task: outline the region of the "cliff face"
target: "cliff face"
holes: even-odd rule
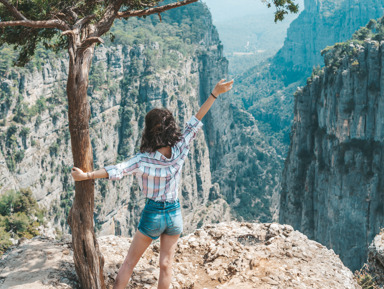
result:
[[[380,26],[372,22],[365,28],[356,33],[352,41],[336,45],[324,51],[326,68],[314,71],[306,86],[297,91],[295,99],[295,115],[291,133],[291,143],[283,174],[280,207],[280,222],[289,224],[315,240],[335,250],[345,264],[352,269],[359,269],[367,258],[367,249],[374,236],[379,232],[384,220],[384,180],[383,175],[384,153],[384,63],[383,50],[384,46],[382,29],[384,23],[382,18]]]
[[[234,105],[233,93],[221,96],[221,105],[213,107],[210,114],[205,118],[207,140],[210,147],[210,158],[212,179],[219,184],[221,196],[231,205],[233,214],[239,219],[254,221],[268,222],[277,218],[275,207],[271,196],[278,191],[278,179],[274,176],[274,172],[279,170],[278,155],[276,151],[264,137],[258,128],[255,118],[248,112]],[[209,94],[207,86],[201,88],[206,91],[203,95]]]
[[[138,151],[146,112],[155,107],[163,106],[172,110],[182,128],[209,94],[199,89],[204,85],[208,86],[227,73],[227,61],[223,58],[218,36],[206,7],[201,4],[196,5],[168,14],[163,19],[164,23],[158,24],[158,18],[153,17],[146,20],[131,20],[115,31],[117,37],[136,27],[137,34],[118,38],[118,43],[97,47],[90,76],[89,99],[91,106],[90,129],[95,169],[122,161]],[[0,163],[1,191],[30,187],[40,204],[48,208],[50,221],[66,232],[69,228],[65,219],[73,199],[73,182],[70,172],[73,163],[68,129],[65,87],[68,66],[65,54],[57,56],[41,50],[26,68],[10,68],[1,75],[0,86],[2,127]],[[183,209],[185,233],[205,223],[230,219],[229,206],[221,199],[218,184],[213,183],[210,171],[209,150],[204,133],[200,133],[194,143],[183,169],[180,197]],[[133,177],[128,176],[120,181],[97,180],[95,194],[95,223],[98,234],[131,235],[137,224],[144,199]],[[184,30],[185,40],[172,34],[172,25]],[[200,30],[196,31],[182,23],[185,19],[196,23]],[[207,80],[201,75],[208,75],[211,77]],[[211,201],[209,195],[216,195]]]
[[[305,10],[291,23],[284,46],[275,57],[248,70],[237,78],[231,98],[235,123],[228,131],[230,145],[219,146],[214,149],[211,160],[213,176],[220,183],[223,194],[227,195],[224,191],[231,192],[230,198],[240,200],[234,203],[240,205],[234,208],[237,213],[246,220],[259,219],[263,221],[277,220],[278,208],[281,186],[280,180],[284,161],[287,155],[290,143],[289,136],[293,118],[294,99],[293,94],[297,87],[305,83],[306,73],[311,71],[313,65],[322,64],[320,51],[328,45],[350,38],[355,30],[366,23],[369,19],[381,16],[384,12],[384,3],[375,0],[353,1],[346,0],[330,1],[306,0],[305,5]],[[223,161],[222,154],[228,147],[232,150],[227,153],[236,170]],[[219,181],[222,175],[230,176],[227,180]],[[223,111],[218,113],[223,116]],[[221,142],[226,141],[222,137]]]
[[[287,32],[287,37],[282,48],[276,55],[273,61],[278,66],[286,66],[285,72],[290,74],[288,76],[290,82],[298,80],[311,72],[312,67],[322,63],[320,51],[326,47],[335,43],[345,41],[350,38],[355,31],[366,24],[370,19],[381,17],[384,13],[384,8],[381,0],[305,0],[304,4],[305,10],[291,24]]]

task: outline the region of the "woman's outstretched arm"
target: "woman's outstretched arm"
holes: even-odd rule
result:
[[[119,180],[125,176],[125,175],[132,174],[136,173],[139,169],[140,163],[140,158],[138,153],[135,156],[129,159],[124,161],[117,164],[109,165],[101,169],[95,171],[89,172],[84,172],[79,168],[73,166],[71,173],[75,181],[81,181],[90,179],[105,178],[112,180]]]
[[[221,79],[216,85],[212,92],[212,94],[216,97],[220,96],[219,95],[228,91],[231,89],[234,82],[234,80],[228,82],[224,82],[225,80],[226,79]],[[216,99],[211,95],[208,98],[200,108],[195,117],[200,120],[204,117],[209,110]]]

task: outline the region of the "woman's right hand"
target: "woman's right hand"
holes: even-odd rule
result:
[[[80,169],[76,167],[73,167],[71,173],[71,174],[75,181],[80,181],[87,180],[87,176],[86,173],[85,173]]]
[[[212,92],[213,95],[217,97],[218,95],[226,92],[232,89],[232,86],[234,82],[234,80],[232,80],[228,82],[224,82],[225,80],[226,79],[221,79],[216,85]]]

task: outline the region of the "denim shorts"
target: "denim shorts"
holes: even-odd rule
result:
[[[177,200],[174,202],[157,202],[150,199],[146,199],[146,204],[142,212],[138,228],[139,231],[145,235],[155,240],[159,238],[161,234],[173,235],[177,235],[182,233],[183,229],[183,222],[179,200]]]

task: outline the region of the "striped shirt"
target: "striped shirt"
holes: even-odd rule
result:
[[[158,151],[150,153],[146,152],[137,154],[131,158],[115,165],[111,165],[104,167],[108,174],[107,180],[120,180],[123,176],[131,174],[135,175],[138,181],[141,190],[147,198],[157,201],[173,201],[178,199],[178,188],[182,166],[189,151],[192,140],[196,137],[197,133],[204,124],[193,115],[186,125],[180,141],[171,148],[172,152],[171,158],[166,157]]]

